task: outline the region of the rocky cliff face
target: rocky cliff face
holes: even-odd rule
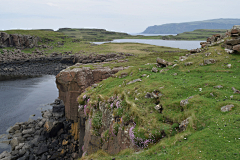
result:
[[[4,32],[0,32],[0,48],[9,47],[15,47],[20,49],[25,48],[32,48],[36,45],[39,40],[39,38],[37,37],[35,37],[27,35],[10,34],[8,34]]]
[[[129,130],[131,125],[125,125],[124,129],[122,129],[124,125],[116,122],[120,122],[120,119],[114,117],[112,111],[108,108],[111,104],[99,102],[99,109],[95,111],[94,115],[98,117],[99,122],[100,126],[94,126],[92,117],[91,119],[87,114],[91,111],[85,107],[87,106],[79,106],[77,99],[80,94],[84,92],[87,87],[91,86],[96,87],[96,82],[97,83],[111,76],[121,70],[126,69],[122,67],[116,68],[111,69],[108,67],[95,66],[95,69],[91,69],[90,67],[84,67],[71,69],[69,68],[62,71],[57,75],[56,80],[57,86],[59,90],[59,98],[63,100],[65,105],[65,114],[67,119],[78,125],[76,130],[80,146],[79,155],[86,154],[91,154],[95,152],[100,149],[102,149],[111,154],[115,154],[124,149],[128,148],[132,145],[129,136]],[[116,103],[120,103],[116,96],[113,101]],[[116,133],[116,124],[119,124],[118,128]],[[87,97],[84,98],[87,104]],[[76,67],[79,65],[75,65]]]

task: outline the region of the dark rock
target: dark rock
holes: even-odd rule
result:
[[[42,144],[36,149],[35,153],[36,155],[40,155],[48,151],[48,149],[47,145],[43,144]]]
[[[233,45],[233,50],[236,51],[240,52],[240,45],[235,45],[234,47]]]

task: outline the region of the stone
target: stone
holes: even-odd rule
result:
[[[184,100],[181,100],[180,102],[180,106],[182,106],[182,107],[187,105],[189,103],[188,100],[194,97],[192,96],[190,96],[190,97]]]
[[[0,155],[0,159],[4,159],[5,157],[5,160],[7,160],[8,156],[9,158],[9,160],[10,160],[11,154],[9,152],[5,151],[3,151]]]
[[[240,52],[240,44],[238,45],[233,46],[233,50],[236,51]]]
[[[179,74],[175,73],[172,75],[176,76]]]
[[[10,143],[12,150],[15,150],[15,147],[19,145],[20,142],[18,138],[14,137],[10,142]]]
[[[135,79],[135,80],[128,82],[127,85],[138,82],[141,82],[143,80],[139,79]]]
[[[37,154],[35,155],[39,155],[38,156],[48,151],[48,149],[47,145],[43,144],[42,144],[37,148],[35,153]]]
[[[235,105],[230,104],[232,105],[228,105],[221,107],[221,111],[224,112],[230,111],[234,106]]]
[[[180,57],[179,58],[180,61],[184,61],[188,58],[186,56],[182,56]]]
[[[212,54],[210,53],[205,53],[205,56],[210,56]]]
[[[231,54],[235,51],[229,49],[225,49],[225,52],[229,53],[227,54]]]
[[[159,70],[155,67],[153,67],[152,69],[152,73],[153,72],[157,73],[158,71]]]
[[[64,139],[62,143],[63,146],[67,145],[68,143],[69,142]]]
[[[181,131],[185,130],[186,129],[188,124],[189,124],[189,118],[188,118],[184,120],[180,123],[179,128]]]
[[[185,66],[189,66],[194,64],[191,62],[187,62],[186,61]]]
[[[158,60],[156,60],[159,65],[163,67],[166,67],[168,64],[168,62],[163,59],[159,58],[156,59]]]
[[[55,137],[57,135],[58,131],[62,129],[64,126],[62,122],[56,121],[48,120],[45,122],[44,129],[49,137]]]
[[[189,53],[197,53],[197,49],[193,49],[189,51],[191,52]]]
[[[217,85],[219,86],[214,86],[214,88],[220,89],[224,87],[221,85]]]
[[[230,68],[231,68],[231,64],[227,64],[227,67]]]
[[[216,60],[212,59],[206,59],[208,60],[204,60],[204,64],[209,65],[207,64],[212,64],[216,63]]]
[[[160,114],[162,111],[162,106],[158,104],[159,105],[157,105],[153,108],[158,111]]]
[[[22,131],[22,134],[31,134],[35,133],[35,129],[33,128],[29,129],[27,129]]]
[[[233,87],[232,86],[232,91],[233,89],[234,93],[236,93],[240,94],[240,91]]]
[[[235,45],[240,44],[240,39],[230,39],[232,40],[227,40],[225,43],[228,45],[234,46]]]

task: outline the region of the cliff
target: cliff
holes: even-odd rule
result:
[[[37,44],[39,40],[39,38],[37,37],[35,37],[27,35],[10,34],[8,34],[4,32],[0,32],[0,48],[9,47],[15,47],[19,49],[28,48],[32,48],[37,45]]]
[[[65,114],[67,119],[71,121],[75,124],[77,124],[76,132],[79,142],[80,150],[79,152],[81,156],[85,151],[89,154],[96,152],[100,148],[104,149],[113,154],[117,153],[121,150],[128,148],[130,144],[126,137],[128,137],[124,131],[119,132],[112,136],[114,138],[109,142],[102,143],[101,138],[102,137],[97,134],[92,133],[92,124],[91,120],[87,118],[86,112],[86,108],[79,110],[79,104],[77,99],[81,93],[82,93],[89,87],[103,80],[114,75],[116,73],[121,70],[125,69],[127,68],[120,67],[111,69],[108,67],[103,67],[98,65],[94,66],[96,69],[92,69],[89,67],[80,66],[81,68],[77,65],[74,66],[77,67],[72,69],[68,68],[62,71],[57,75],[56,80],[57,86],[59,90],[59,98],[63,100],[65,104]],[[104,124],[102,127],[97,127],[101,133],[112,127],[113,123],[112,122],[112,113],[106,110],[107,104],[101,103],[102,115],[100,119],[101,123]],[[126,144],[122,144],[123,141],[126,141]]]

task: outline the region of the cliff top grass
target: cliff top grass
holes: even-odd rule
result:
[[[188,57],[187,61],[179,62],[178,57],[187,54],[183,52],[151,52],[142,56],[137,56],[125,63],[132,66],[128,69],[117,73],[115,78],[112,77],[100,82],[97,88],[89,88],[84,94],[88,95],[93,99],[100,95],[106,99],[115,94],[123,97],[122,99],[129,107],[123,111],[122,116],[128,114],[136,124],[134,131],[134,135],[148,140],[153,135],[158,136],[157,132],[164,130],[166,136],[154,144],[150,144],[147,148],[143,149],[139,152],[135,153],[131,150],[126,150],[114,156],[107,155],[103,150],[91,155],[83,157],[82,159],[184,159],[240,159],[239,149],[240,145],[240,94],[233,93],[232,86],[239,90],[240,72],[239,73],[240,62],[240,54],[235,54],[229,55],[219,46],[212,46],[205,51]],[[151,68],[156,67],[156,58],[158,57],[176,63],[175,67],[169,66],[165,68],[158,68],[158,70],[164,69],[166,71],[153,73]],[[176,128],[176,124],[180,124],[185,118],[189,118],[189,123],[186,130],[182,132]],[[144,98],[148,91],[150,93],[157,90],[163,95],[159,100],[152,98]],[[221,112],[221,107],[232,104],[234,107],[230,112]],[[207,59],[215,59],[217,63],[206,65],[199,65]],[[185,106],[180,106],[180,101],[188,98],[193,96]],[[163,109],[161,114],[154,108],[158,102]],[[136,79],[141,79],[142,81],[130,84],[126,83]],[[189,67],[184,64],[188,62],[193,62]],[[122,78],[118,78],[124,73],[128,75]],[[216,88],[219,84],[223,88]],[[226,66],[231,63],[231,68]],[[209,56],[204,55],[211,52]]]

